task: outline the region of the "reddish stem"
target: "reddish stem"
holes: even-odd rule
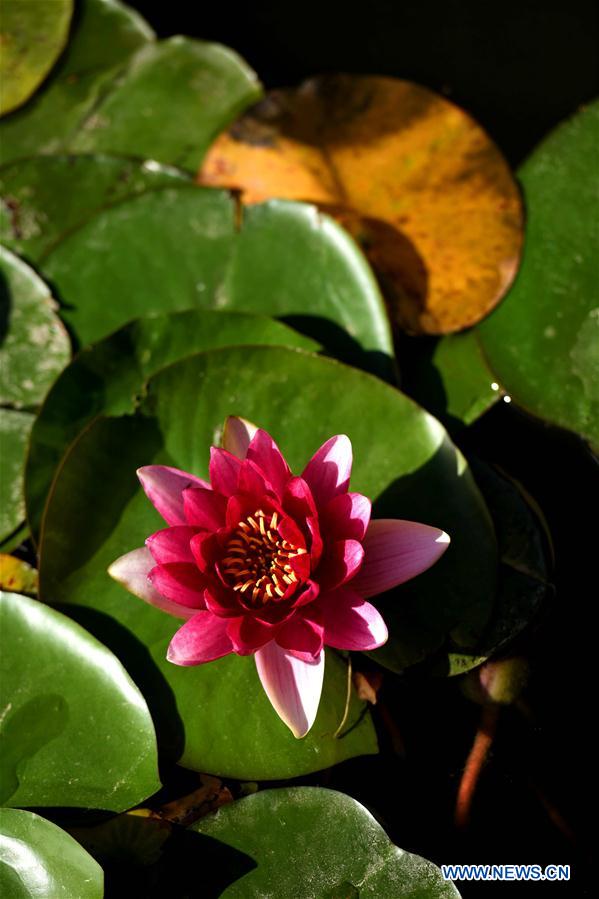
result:
[[[473,798],[481,772],[494,738],[496,731],[499,713],[499,705],[488,705],[483,706],[480,723],[462,775],[455,807],[455,824],[458,829],[464,829],[468,826]]]

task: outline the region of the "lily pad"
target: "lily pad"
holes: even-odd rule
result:
[[[3,0],[0,39],[2,54],[0,65],[0,80],[3,84],[0,99],[0,115],[4,115],[23,104],[37,88],[53,66],[65,45],[73,10],[73,0],[53,0],[53,4],[25,2],[21,0]]]
[[[491,467],[476,462],[473,467],[477,482],[491,511],[497,535],[500,560],[496,598],[489,621],[476,645],[465,651],[450,645],[446,657],[438,666],[439,673],[452,675],[459,674],[478,666],[514,641],[534,619],[552,589],[550,549],[536,510],[531,506],[519,485]]]
[[[593,444],[599,445],[599,307],[597,289],[597,247],[599,243],[599,167],[596,162],[599,143],[599,101],[589,105],[555,130],[533,153],[519,173],[524,190],[527,212],[526,246],[522,266],[515,284],[503,303],[478,329],[482,347],[497,378],[519,406],[545,420],[577,432]]]
[[[357,247],[341,228],[312,206],[276,200],[246,211],[240,228],[235,227],[236,205],[228,192],[181,186],[149,192],[102,212],[63,240],[46,259],[42,271],[53,283],[65,307],[63,316],[83,345],[99,339],[132,318],[152,312],[178,311],[187,308],[216,308],[262,313],[286,320],[327,347],[354,356],[369,354],[365,361],[379,369],[388,368],[394,351],[384,305],[371,271]]]
[[[54,824],[31,812],[19,809],[1,808],[0,813],[0,893],[7,899],[71,899],[103,899],[103,871],[97,863],[70,835]]]
[[[38,573],[36,569],[21,559],[4,553],[0,553],[0,590],[9,592],[26,594],[34,596],[37,594],[38,578]]]
[[[401,336],[398,353],[400,361],[402,389],[444,423],[450,432],[471,424],[492,407],[504,394],[481,349],[475,328],[463,333],[436,338]]]
[[[34,420],[34,414],[8,409],[0,409],[0,458],[2,462],[2,475],[0,479],[0,539],[4,543],[21,525],[25,516],[25,506],[23,493],[24,485],[24,463],[27,444]]]
[[[159,789],[155,733],[147,706],[141,694],[116,658],[92,636],[70,619],[46,605],[22,595],[0,593],[0,606],[4,646],[1,665],[0,706],[4,711],[0,733],[2,748],[0,803],[11,806],[66,806],[122,811],[142,801]]]
[[[31,268],[5,248],[0,247],[0,403],[9,404],[18,408],[35,406],[43,399],[53,381],[69,360],[71,353],[70,340],[62,323],[56,314],[56,306],[47,286]]]
[[[277,197],[310,201],[338,209],[342,221],[358,217],[356,237],[362,232],[366,251],[375,270],[381,276],[394,319],[408,332],[438,334],[458,331],[481,320],[503,297],[517,271],[522,241],[523,219],[519,190],[502,155],[482,128],[459,107],[424,87],[399,79],[354,75],[327,75],[309,80],[295,89],[273,91],[218,138],[206,157],[199,180],[206,185],[239,189],[246,204]]]
[[[103,155],[93,156],[34,156],[0,168],[0,240],[16,253],[34,262],[38,261],[66,234],[90,218],[101,209],[148,190],[188,180],[186,174],[174,168],[163,166],[153,161],[142,162],[130,159]]]
[[[26,466],[25,489],[28,520],[33,533],[38,534],[44,504],[58,465],[69,443],[97,416],[126,414],[134,411],[145,380],[163,367],[197,352],[222,346],[245,344],[272,344],[318,349],[316,344],[284,325],[262,316],[201,310],[190,311],[144,318],[133,322],[91,347],[84,349],[62,373],[51,390],[34,424]]]
[[[0,121],[0,142],[2,163],[33,154],[62,152],[83,118],[89,113],[118,70],[133,52],[153,39],[153,32],[144,20],[129,7],[115,0],[81,0],[72,32],[66,51],[42,88],[25,106]],[[35,7],[49,6],[46,2]]]
[[[310,786],[262,791],[225,806],[194,824],[190,829],[205,838],[204,843],[198,839],[196,852],[210,851],[212,858],[230,859],[221,875],[221,896],[242,899],[274,896],[301,899],[410,899],[460,899],[453,883],[444,880],[440,871],[433,863],[396,847],[367,809],[351,797],[335,791]],[[203,895],[200,886],[190,896]]]
[[[254,72],[235,52],[221,45],[177,36],[142,49],[134,56],[98,106],[93,109],[69,145],[74,152],[105,152],[133,155],[196,170],[207,148],[214,139],[242,110],[260,98],[261,87]]]
[[[464,461],[440,425],[403,395],[372,376],[305,352],[272,347],[238,347],[208,352],[171,365],[149,381],[143,411],[150,416],[97,421],[73,444],[56,478],[45,515],[41,539],[41,595],[61,603],[119,655],[149,698],[162,741],[171,740],[170,752],[189,767],[244,779],[267,779],[296,776],[375,749],[371,725],[354,697],[345,736],[337,741],[332,736],[342,717],[346,686],[346,667],[329,651],[323,698],[316,724],[305,740],[297,742],[273,713],[259,686],[252,659],[229,658],[197,668],[180,669],[165,662],[166,646],[177,625],[169,617],[133,598],[107,577],[106,568],[116,557],[143,543],[146,536],[160,527],[160,520],[136,483],[135,468],[151,462],[169,464],[203,475],[207,474],[208,446],[218,441],[225,415],[238,413],[264,426],[277,438],[293,469],[299,472],[316,447],[332,434],[346,431],[354,443],[355,460],[353,486],[374,498],[376,515],[412,518],[445,528],[452,535],[453,545],[433,569],[386,598],[384,609],[392,635],[383,663],[399,668],[422,658],[459,623],[479,634],[485,623],[495,591],[495,543],[488,514]],[[434,635],[431,643],[413,639],[416,626]],[[174,716],[173,693],[180,717]]]

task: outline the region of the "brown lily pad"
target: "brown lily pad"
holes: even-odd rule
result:
[[[359,240],[380,278],[394,319],[410,333],[445,334],[473,325],[486,316],[506,293],[518,268],[523,236],[523,212],[519,189],[503,156],[481,127],[470,116],[443,97],[413,83],[385,77],[334,75],[311,79],[295,89],[273,91],[218,138],[209,151],[198,177],[200,184],[238,189],[247,205],[273,197],[313,201],[327,208]]]

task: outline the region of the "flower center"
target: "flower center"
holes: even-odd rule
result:
[[[259,508],[254,514],[239,522],[233,535],[226,545],[225,554],[222,560],[222,572],[234,590],[242,594],[254,604],[262,604],[282,598],[290,585],[299,581],[290,563],[291,558],[307,553],[306,549],[294,546],[282,538],[277,530],[278,520],[278,513],[274,512],[268,516]]]

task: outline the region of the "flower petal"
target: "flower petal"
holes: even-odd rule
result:
[[[367,530],[371,514],[371,503],[368,498],[358,493],[348,493],[338,495],[329,502],[320,513],[321,530],[334,540],[345,539],[354,539],[359,541],[363,540]]]
[[[160,465],[149,465],[136,470],[138,477],[147,496],[160,514],[169,525],[183,525],[187,524],[184,513],[182,493],[185,488],[193,486],[211,489],[208,483],[188,473],[172,467]]]
[[[310,616],[296,615],[280,627],[275,638],[278,645],[290,652],[297,658],[307,661],[313,661],[318,657],[323,647],[323,641],[324,629],[320,612],[315,608],[310,610]]]
[[[200,572],[207,573],[213,570],[219,547],[218,540],[214,534],[206,532],[196,533],[190,542],[190,547],[196,564]]]
[[[362,544],[356,540],[339,540],[328,547],[319,567],[316,577],[322,588],[330,590],[345,583],[354,577],[363,563],[364,551]]]
[[[125,554],[112,563],[108,570],[109,575],[115,580],[123,585],[128,591],[152,605],[174,616],[181,618],[189,618],[194,614],[194,610],[185,607],[162,596],[151,583],[148,579],[148,575],[155,563],[148,548],[143,547]]]
[[[249,495],[256,498],[257,502],[264,494],[275,491],[273,486],[265,473],[251,459],[247,458],[241,462],[238,481],[238,489],[240,493]]]
[[[167,655],[168,661],[178,665],[187,666],[196,665],[215,660],[232,652],[233,648],[226,631],[226,620],[215,617],[209,611],[199,611],[181,627],[174,636],[168,648]]]
[[[246,458],[247,451],[251,441],[258,428],[250,422],[240,417],[233,416],[229,416],[225,422],[223,433],[222,444],[223,448],[238,458],[242,460]]]
[[[372,650],[384,644],[389,636],[384,620],[376,608],[351,589],[341,588],[331,593],[322,595],[319,602],[324,614],[324,643],[338,649],[361,651]]]
[[[211,447],[210,454],[209,472],[211,485],[214,490],[228,497],[237,492],[238,481],[241,464],[240,460],[235,456],[225,450],[215,447]]]
[[[415,522],[393,519],[378,519],[370,522],[363,544],[365,554],[362,567],[352,582],[352,589],[367,598],[386,591],[399,584],[403,583],[431,567],[447,549],[450,539],[445,532],[437,528]]]
[[[232,642],[235,652],[241,655],[247,655],[252,654],[262,646],[273,638],[274,625],[259,620],[249,615],[245,615],[240,617],[229,619],[227,631]]]
[[[196,533],[196,529],[188,526],[173,526],[156,532],[146,539],[146,545],[150,551],[156,563],[163,564],[174,562],[186,562],[193,563],[194,558],[190,548],[190,541]]]
[[[162,595],[176,603],[195,609],[205,608],[204,595],[205,581],[195,565],[188,563],[168,563],[164,565],[156,565],[150,572],[148,576],[152,584]]]
[[[278,496],[281,497],[286,484],[291,476],[291,472],[287,463],[276,443],[266,431],[258,429],[252,438],[247,451],[247,459],[253,461],[264,473],[269,480]]]
[[[348,437],[344,435],[338,435],[331,438],[320,447],[309,462],[301,475],[309,486],[316,502],[319,507],[323,506],[336,496],[347,492],[352,468],[352,450],[351,443]]]
[[[296,658],[281,647],[273,640],[257,651],[255,657],[258,674],[264,689],[277,714],[291,730],[296,738],[301,738],[309,731],[316,717],[323,683],[325,654],[323,649],[317,659],[312,662],[307,662]]]
[[[183,490],[183,496],[184,514],[189,525],[211,531],[218,530],[224,523],[227,500],[224,496],[210,489],[193,487]]]

